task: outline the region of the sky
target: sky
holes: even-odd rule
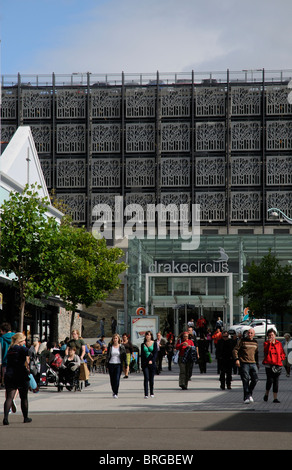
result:
[[[181,0],[0,0],[0,21],[1,55],[0,70],[2,75],[27,74],[65,74],[90,72],[95,74],[114,73],[138,73],[208,71],[234,71],[260,69],[273,70],[292,69],[292,0],[286,0]]]

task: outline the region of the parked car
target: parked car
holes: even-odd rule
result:
[[[250,320],[246,320],[238,324],[232,325],[229,329],[229,334],[239,333],[239,332],[244,336],[249,329],[252,328],[255,330],[255,336],[260,337],[266,336],[265,335],[267,330],[271,328],[275,330],[276,334],[276,336],[278,335],[278,331],[276,325],[272,323],[273,322],[269,319],[254,319]]]

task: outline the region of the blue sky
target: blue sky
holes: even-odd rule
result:
[[[141,73],[199,71],[211,71],[253,69],[264,68],[268,70],[292,69],[292,4],[291,0],[211,0],[205,3],[200,0],[8,0],[0,0],[1,70],[1,74],[32,74],[88,72],[95,73]]]

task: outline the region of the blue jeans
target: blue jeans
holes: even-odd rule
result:
[[[251,396],[254,389],[258,381],[258,369],[256,364],[254,363],[241,363],[240,371],[241,375],[242,382],[243,384],[244,400],[249,398]]]
[[[109,362],[108,367],[110,377],[110,381],[113,394],[118,395],[119,386],[121,373],[122,371],[122,364],[110,364]]]

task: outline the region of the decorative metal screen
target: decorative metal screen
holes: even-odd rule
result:
[[[51,92],[48,90],[23,90],[22,95],[22,117],[25,119],[45,119],[51,117]]]
[[[292,121],[284,121],[270,121],[266,123],[266,144],[267,150],[292,150]]]
[[[126,94],[125,92],[126,100],[126,117],[130,118],[151,117],[155,117],[155,104],[156,102],[155,87],[148,88],[126,88]]]
[[[250,186],[259,185],[261,182],[261,162],[259,157],[250,157],[232,157],[231,162],[231,184],[235,186]]]
[[[174,192],[169,193],[167,192],[161,194],[161,203],[164,207],[164,210],[161,211],[160,216],[162,221],[170,221],[178,224],[179,221],[184,222],[182,221],[190,222],[190,193]]]
[[[33,137],[36,147],[37,151],[39,154],[46,153],[51,153],[51,127],[49,124],[45,125],[36,125],[34,124],[30,126]]]
[[[190,152],[190,127],[189,123],[163,123],[161,126],[161,150],[164,152]]]
[[[56,112],[57,118],[71,118],[69,119],[78,118],[84,118],[86,113],[86,91],[83,89],[74,89],[58,89],[56,92]]]
[[[148,123],[142,124],[126,124],[126,150],[128,153],[141,152],[154,152],[155,148],[155,125]]]
[[[267,208],[277,208],[281,210],[290,218],[292,218],[292,192],[286,191],[267,191],[266,195],[266,199],[267,203],[266,204]],[[267,212],[267,218],[269,217]]]
[[[93,153],[120,153],[120,124],[92,124],[92,142],[91,144]]]
[[[161,158],[161,182],[162,186],[169,187],[171,186],[176,187],[181,187],[190,186],[190,158]]]
[[[1,95],[2,99],[1,106],[1,115],[2,119],[15,119],[16,117],[17,103],[17,94],[16,90],[12,90],[10,89],[6,90],[2,89],[2,93]]]
[[[276,85],[272,87],[267,86],[265,91],[266,101],[266,111],[267,115],[272,115],[279,114],[284,115],[292,113],[292,108],[291,104],[289,104],[287,99],[289,90],[288,90],[287,86]]]
[[[292,156],[267,156],[266,173],[266,185],[292,185]]]
[[[49,188],[53,187],[52,186],[52,182],[51,173],[52,165],[51,160],[47,158],[48,159],[40,159],[40,162],[43,174],[46,182],[46,186]]]
[[[92,158],[92,187],[100,187],[104,188],[111,187],[119,187],[121,183],[120,171],[121,165],[119,158],[100,159]]]
[[[225,124],[222,122],[208,122],[204,123],[196,123],[196,151],[221,151],[225,150]]]
[[[86,198],[85,194],[59,193],[61,194],[57,194],[57,199],[61,201],[66,207],[68,211],[72,217],[73,221],[77,223],[81,223],[85,222],[86,218],[85,202]]]
[[[197,157],[195,161],[196,173],[196,185],[200,187],[201,186],[225,186],[225,157]]]
[[[246,86],[240,87],[231,87],[231,115],[260,115],[261,95],[261,87],[252,86],[254,87]]]
[[[5,125],[5,124],[1,126],[1,140],[4,142],[9,142],[15,132],[17,128],[16,125]]]
[[[122,218],[119,220],[123,220],[123,214],[121,214],[119,210],[119,206],[115,207],[115,197],[120,195],[119,194],[113,193],[93,193],[92,196],[91,202],[92,206],[92,210],[91,219],[93,221],[97,219],[97,215],[99,218],[103,214],[97,214],[95,208],[100,207],[100,209],[103,204],[104,206],[104,210],[106,213],[106,220],[110,220],[110,214],[113,221],[114,221],[116,216],[115,211],[118,211],[118,217]],[[106,208],[105,205],[109,206],[109,208]]]
[[[178,116],[182,117],[186,116],[190,116],[191,100],[191,92],[189,88],[181,88],[175,89],[163,88],[160,93],[161,101],[161,115],[164,117],[174,117]]]
[[[155,184],[155,158],[128,158],[126,161],[126,185],[130,187],[153,187]]]
[[[62,154],[67,153],[71,154],[72,153],[85,153],[85,125],[81,124],[61,124],[57,126],[57,152]]]
[[[85,160],[71,159],[58,159],[57,162],[57,188],[68,188],[73,187],[71,188],[86,187],[86,164]]]
[[[231,122],[231,146],[232,150],[237,151],[260,150],[261,146],[261,126],[260,122],[246,121],[241,121],[237,122]]]
[[[231,221],[237,221],[244,222],[245,220],[249,220],[256,221],[261,219],[261,192],[231,192]]]
[[[119,118],[121,111],[121,88],[115,88],[113,89],[92,89],[90,97],[91,109],[91,114],[92,118]]]
[[[198,86],[195,90],[195,100],[196,98],[195,107],[197,116],[223,116],[225,113],[225,92],[224,88],[208,87],[204,87],[200,88]]]
[[[200,220],[204,222],[219,222],[225,220],[225,192],[208,192],[200,193],[196,192],[196,204],[200,204]]]

